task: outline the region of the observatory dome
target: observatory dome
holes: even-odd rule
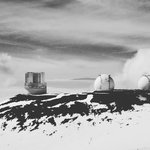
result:
[[[139,79],[138,84],[138,88],[142,90],[150,90],[150,75],[144,75]]]
[[[115,85],[114,86],[114,81],[111,77],[111,76],[106,74],[103,74],[99,75],[96,79],[94,83],[94,87],[95,91],[109,90],[113,90]]]

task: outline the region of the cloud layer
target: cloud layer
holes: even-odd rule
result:
[[[1,31],[0,38],[2,44],[6,43],[18,46],[26,47],[30,50],[39,47],[43,47],[51,50],[56,49],[61,50],[64,54],[64,49],[68,49],[65,53],[77,51],[75,52],[76,54],[79,48],[79,54],[81,50],[86,52],[85,47],[89,47],[88,49],[91,51],[97,47],[96,49],[100,49],[100,54],[103,46],[108,44],[108,51],[112,51],[114,47],[121,50],[119,51],[125,50],[126,52],[133,51],[141,46],[149,46],[149,36],[148,32],[146,32],[149,28],[149,23],[146,17],[149,17],[148,13],[143,17],[144,12],[137,9],[146,6],[144,5],[148,6],[147,1],[142,2],[136,0],[132,1],[126,0],[113,0],[113,2],[109,0],[105,1],[100,0],[98,1],[94,1],[74,0],[70,1],[66,0],[40,0],[36,1],[34,0],[30,1],[14,0],[10,1],[8,0],[6,1],[1,1],[1,18],[0,27]],[[106,50],[104,47],[103,54]],[[44,8],[45,6],[50,8]],[[138,15],[140,11],[141,15]],[[114,5],[112,8],[112,4]]]

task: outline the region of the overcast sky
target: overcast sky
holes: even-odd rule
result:
[[[127,60],[132,58],[137,53],[138,49],[147,48],[150,46],[150,0],[0,0],[0,74],[1,88],[23,87],[24,79],[24,73],[28,71],[42,71],[46,72],[46,80],[66,80],[76,78],[92,78],[101,73],[108,73],[115,75],[121,72],[124,65]]]

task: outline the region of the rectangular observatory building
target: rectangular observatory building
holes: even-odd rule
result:
[[[47,85],[45,81],[45,73],[43,72],[27,72],[25,75],[25,88],[29,93],[30,94],[46,94],[47,92]]]

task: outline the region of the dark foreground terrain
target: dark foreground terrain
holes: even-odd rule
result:
[[[138,105],[142,105],[150,102],[150,96],[149,91],[133,90],[116,90],[111,92],[106,91],[89,93],[76,94],[44,95],[39,96],[27,95],[19,94],[0,104],[0,121],[1,119],[0,125],[2,130],[6,130],[9,125],[12,123],[11,132],[17,130],[18,132],[27,130],[32,131],[38,129],[41,125],[50,124],[55,127],[74,122],[80,117],[87,117],[86,121],[94,125],[94,121],[92,116],[99,116],[104,113],[111,113],[109,114],[117,113],[121,115],[123,111],[135,111],[133,106]],[[107,116],[103,117],[105,118],[101,118],[101,121],[106,121],[111,122],[112,119]],[[82,122],[78,121],[76,125],[80,126]],[[59,118],[62,118],[61,121],[55,121]],[[15,124],[12,124],[13,119],[15,120]]]

